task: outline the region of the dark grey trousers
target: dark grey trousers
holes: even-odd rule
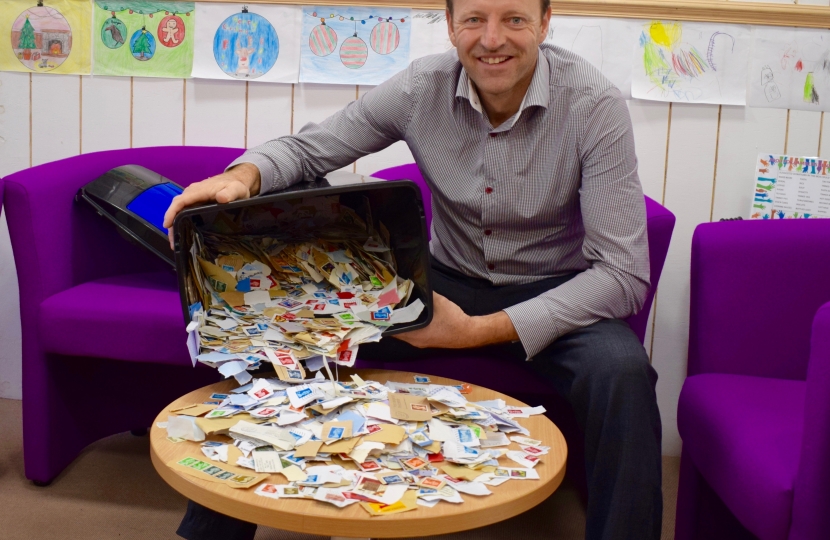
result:
[[[571,404],[585,436],[585,456],[588,493],[586,540],[656,540],[660,538],[662,515],[661,460],[661,424],[655,393],[657,376],[642,345],[626,323],[620,320],[604,320],[564,335],[529,362],[525,362],[525,353],[520,343],[504,344],[488,348],[487,355],[497,354],[509,362],[517,362],[550,384],[564,398]],[[469,315],[483,315],[493,313],[536,296],[567,281],[573,275],[513,286],[494,286],[487,281],[465,276],[433,260],[431,279],[433,289],[458,305]],[[248,540],[254,537],[256,526],[227,517],[190,502],[187,513],[177,533],[188,540]],[[360,357],[388,362],[414,360],[439,355],[446,356],[447,350],[418,349],[396,339],[386,338],[379,343],[360,347]],[[475,351],[465,351],[466,357]]]

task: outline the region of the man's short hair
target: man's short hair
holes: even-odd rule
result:
[[[542,14],[544,14],[549,9],[550,5],[550,0],[540,0],[541,4]],[[446,0],[447,9],[452,16],[453,13],[453,0]]]

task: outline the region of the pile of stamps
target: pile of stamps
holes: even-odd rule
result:
[[[416,321],[425,307],[420,298],[409,303],[414,287],[413,282],[398,275],[387,229],[380,223],[375,228],[370,215],[362,217],[333,196],[308,198],[297,202],[283,202],[267,208],[250,207],[233,221],[213,223],[209,230],[194,230],[191,254],[191,272],[198,287],[199,302],[192,305],[188,344],[194,359],[217,369],[226,377],[234,376],[241,385],[250,382],[252,372],[266,362],[273,364],[280,380],[301,383],[306,377],[307,360],[315,370],[328,359],[345,366],[353,365],[360,344],[379,341],[383,332],[391,326]],[[257,234],[240,234],[240,224],[272,223],[271,229],[259,229]]]
[[[372,516],[391,514],[444,503],[464,503],[464,495],[479,497],[490,495],[493,487],[508,481],[539,480],[535,467],[550,450],[536,439],[516,420],[545,412],[543,407],[511,407],[502,400],[468,402],[469,385],[449,386],[432,384],[428,377],[416,376],[412,383],[366,381],[354,374],[348,382],[327,380],[320,371],[314,378],[299,383],[273,378],[258,378],[225,394],[214,394],[205,402],[171,410],[167,422],[159,426],[167,429],[169,442],[191,446],[193,451],[168,463],[171,468],[191,476],[237,488],[254,488],[257,495],[280,499],[308,499],[343,507],[358,503]]]

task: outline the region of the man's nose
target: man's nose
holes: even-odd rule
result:
[[[495,50],[499,48],[504,44],[505,40],[504,30],[500,20],[495,20],[491,19],[487,21],[482,38],[482,45],[489,50]]]

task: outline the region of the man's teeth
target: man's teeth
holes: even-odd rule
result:
[[[508,59],[508,57],[500,57],[498,58],[482,58],[482,60],[486,63],[493,64],[497,64],[502,62]]]

